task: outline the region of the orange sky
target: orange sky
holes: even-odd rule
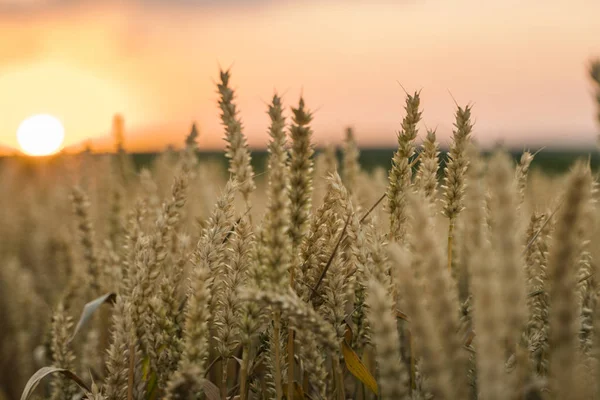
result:
[[[0,147],[16,147],[15,131],[23,118],[36,113],[52,113],[64,122],[68,145],[107,135],[114,112],[123,113],[132,150],[159,149],[170,143],[180,144],[193,120],[198,122],[201,132],[200,145],[204,148],[221,148],[222,143],[214,83],[220,66],[233,66],[233,84],[238,91],[238,103],[251,146],[264,147],[267,141],[266,103],[276,88],[291,106],[302,91],[310,108],[316,109],[314,126],[317,143],[339,142],[347,125],[355,126],[359,144],[367,146],[393,145],[403,114],[404,94],[397,81],[409,90],[422,90],[424,124],[437,128],[443,144],[448,143],[455,105],[448,91],[462,104],[473,102],[477,136],[485,145],[501,140],[510,145],[592,144],[595,140],[594,106],[585,69],[590,58],[600,55],[600,0],[414,0],[394,1],[324,0],[318,1],[220,0],[126,0],[102,2],[67,0],[0,0]]]

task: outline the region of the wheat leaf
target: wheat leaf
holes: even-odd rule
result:
[[[114,303],[116,298],[116,294],[111,292],[103,295],[92,301],[87,303],[84,307],[79,320],[71,337],[69,340],[69,344],[72,341],[83,326],[91,317],[94,313],[102,304],[107,303]]]
[[[66,369],[54,367],[43,367],[33,374],[28,381],[25,387],[21,396],[21,400],[25,400],[29,399],[41,381],[43,379],[47,376],[52,374],[59,373],[70,379],[87,392],[92,392],[83,381],[82,379],[72,372]]]
[[[205,395],[208,400],[220,400],[220,391],[218,387],[207,379],[202,380],[202,387]]]

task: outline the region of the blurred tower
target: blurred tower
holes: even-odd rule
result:
[[[116,148],[116,153],[120,153],[124,152],[124,120],[122,114],[116,114],[113,118],[112,133],[114,140]]]
[[[125,185],[135,172],[135,169],[131,159],[125,150],[124,117],[120,114],[115,114],[113,118],[112,129],[112,134],[115,146],[116,154],[117,152],[116,158],[117,170],[119,174],[121,183]]]
[[[597,105],[597,113],[596,118],[600,127],[600,58],[591,63],[589,70],[589,73],[595,87],[595,98]],[[600,137],[599,135],[597,144],[600,146]]]

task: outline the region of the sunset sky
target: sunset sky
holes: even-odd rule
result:
[[[223,147],[215,87],[219,66],[232,67],[232,79],[250,145],[257,148],[266,146],[268,121],[265,104],[277,89],[289,107],[297,102],[302,92],[309,107],[315,110],[314,126],[316,143],[340,142],[345,126],[354,125],[360,146],[392,146],[403,115],[404,89],[422,91],[424,127],[437,127],[442,144],[447,144],[452,127],[455,98],[461,105],[472,103],[476,122],[475,135],[482,144],[504,143],[515,146],[567,145],[592,145],[600,128],[595,124],[592,88],[585,71],[591,58],[600,56],[600,0],[403,0],[394,1],[328,0],[298,1],[240,0],[131,0],[109,1],[49,0],[0,0],[0,149],[17,148],[16,131],[20,122],[31,114],[48,113],[57,116],[65,126],[67,147],[92,139],[99,150],[105,147],[114,113],[123,113],[130,150],[157,150],[169,144],[181,144],[193,121],[200,125],[200,146],[208,150]]]

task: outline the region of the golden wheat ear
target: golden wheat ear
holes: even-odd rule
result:
[[[437,141],[435,130],[428,130],[425,138],[421,146],[421,151],[419,157],[419,164],[415,180],[417,186],[424,194],[427,200],[434,206],[437,200],[439,161],[439,145]]]
[[[467,149],[470,142],[473,126],[471,119],[471,106],[462,107],[458,106],[455,116],[453,135],[444,170],[444,181],[443,188],[444,192],[443,203],[443,214],[449,219],[448,238],[448,254],[447,261],[448,269],[452,269],[452,253],[454,241],[454,230],[457,217],[464,208],[464,203],[463,199],[466,186],[466,174],[469,163],[467,156]]]
[[[251,164],[251,156],[246,137],[243,133],[243,127],[239,112],[235,103],[235,93],[229,84],[231,75],[229,70],[225,71],[221,70],[220,73],[221,82],[217,84],[218,93],[220,97],[219,102],[219,107],[221,111],[221,120],[225,130],[226,151],[225,155],[229,160],[229,170],[239,183],[239,191],[243,197],[247,208],[251,208],[250,197],[251,193],[256,189],[254,178],[254,171]]]
[[[414,95],[407,94],[405,109],[405,116],[403,120],[401,129],[398,133],[398,148],[393,157],[392,162],[392,167],[389,173],[387,192],[387,211],[389,212],[390,224],[390,231],[389,236],[390,240],[404,243],[408,229],[407,224],[408,217],[406,196],[412,186],[412,181],[413,171],[412,167],[413,157],[415,153],[415,145],[414,143],[418,133],[418,124],[422,117],[422,113],[419,109],[420,105],[420,93],[415,91]]]

